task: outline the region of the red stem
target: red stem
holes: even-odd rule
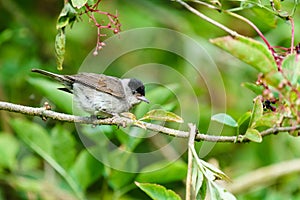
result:
[[[291,44],[290,53],[292,54],[294,50],[294,38],[295,35],[294,30],[295,32],[294,28],[295,30],[294,21],[292,17],[289,17],[289,19],[291,23],[292,28],[291,29]]]

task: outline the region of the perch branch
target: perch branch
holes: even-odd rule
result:
[[[6,110],[6,111],[19,113],[32,116],[39,116],[43,118],[48,118],[60,121],[78,123],[86,124],[103,125],[131,125],[139,127],[142,125],[144,127],[148,130],[159,132],[168,135],[175,137],[188,138],[190,134],[186,131],[177,130],[165,127],[160,125],[139,121],[139,123],[134,123],[137,121],[135,120],[123,117],[115,117],[103,119],[97,119],[93,117],[76,116],[68,114],[61,113],[50,110],[48,110],[44,107],[37,108],[33,107],[26,106],[5,102],[0,101],[0,110]],[[197,141],[220,142],[231,142],[229,143],[237,142],[241,142],[240,140],[236,141],[236,136],[225,136],[209,135],[201,133],[197,133],[195,139]],[[261,132],[261,136],[264,137],[268,135],[275,134],[281,132],[287,132],[291,131],[300,130],[300,125],[290,127],[273,127]],[[244,142],[249,142],[248,138],[241,141]]]

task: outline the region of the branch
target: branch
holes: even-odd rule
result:
[[[230,184],[226,187],[229,191],[235,194],[242,193],[261,186],[268,184],[268,185],[273,183],[281,177],[282,177],[289,174],[300,172],[300,159],[293,159],[295,160],[286,161],[272,165],[263,167],[251,172],[236,179]]]
[[[26,106],[5,102],[0,101],[0,110],[6,110],[6,111],[19,113],[31,116],[39,116],[45,119],[49,118],[60,121],[77,123],[99,125],[115,125],[132,126],[143,127],[149,130],[161,133],[175,137],[185,138],[189,137],[190,133],[186,131],[177,130],[161,126],[162,125],[153,124],[141,121],[136,122],[136,120],[128,118],[122,117],[115,117],[103,119],[97,119],[93,117],[76,116],[57,112],[50,110],[48,110],[44,107],[37,108],[33,107]],[[228,142],[232,143],[237,142],[249,142],[248,138],[241,141],[242,140],[237,140],[236,136],[225,136],[209,135],[201,133],[197,133],[195,139],[196,141],[219,142]],[[275,134],[281,132],[287,132],[291,131],[300,130],[300,125],[290,127],[273,127],[261,132],[261,136],[264,137],[268,135]]]
[[[194,146],[195,137],[197,132],[196,130],[196,126],[193,124],[188,124],[190,129],[190,134],[188,142],[189,149],[188,147],[188,169],[187,173],[186,188],[186,200],[190,200],[193,196],[191,195],[195,192],[194,190],[192,194],[192,180],[193,162],[193,154],[191,148],[195,147]]]
[[[183,6],[188,10],[201,18],[206,21],[214,25],[214,26],[218,27],[229,34],[234,37],[240,34],[238,34],[238,33],[232,30],[220,23],[210,18],[203,14],[199,11],[194,8],[182,0],[174,0]]]

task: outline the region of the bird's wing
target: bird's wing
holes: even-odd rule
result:
[[[101,74],[87,73],[83,72],[75,75],[64,75],[75,82],[77,82],[82,84],[86,86],[97,90],[103,92],[107,93],[120,98],[124,98],[125,96],[125,92],[122,83],[119,78],[108,76]]]

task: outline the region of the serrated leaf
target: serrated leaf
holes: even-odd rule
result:
[[[164,199],[173,200],[181,200],[180,196],[173,191],[171,190],[169,190],[162,186],[157,184],[144,183],[140,183],[136,182],[134,183],[149,196],[154,200],[160,200]]]
[[[264,74],[266,74],[272,71],[277,71],[277,66],[270,51],[261,43],[251,38],[246,37],[238,35],[238,36],[233,37],[231,36],[227,36],[214,39],[211,39],[210,42],[221,48],[236,57],[255,68],[256,69]]]
[[[242,86],[247,88],[254,92],[256,95],[261,95],[264,89],[263,86],[254,84],[254,83],[245,82],[241,84],[243,85]]]
[[[174,113],[160,109],[156,109],[148,112],[140,119],[138,120],[146,120],[146,119],[162,121],[171,122],[183,123],[184,122],[183,119]]]
[[[254,104],[253,106],[251,119],[249,125],[252,126],[254,125],[256,121],[262,117],[263,113],[263,105],[261,96],[257,96],[254,100]]]
[[[79,9],[84,6],[87,2],[89,0],[71,0],[72,4],[75,8]]]
[[[259,131],[255,129],[251,128],[249,128],[246,132],[244,136],[246,138],[250,140],[251,141],[259,143],[262,142],[262,137]]]
[[[225,113],[220,113],[213,115],[211,118],[211,120],[216,121],[223,124],[233,127],[237,127],[238,125],[236,121],[229,115],[228,115]]]

